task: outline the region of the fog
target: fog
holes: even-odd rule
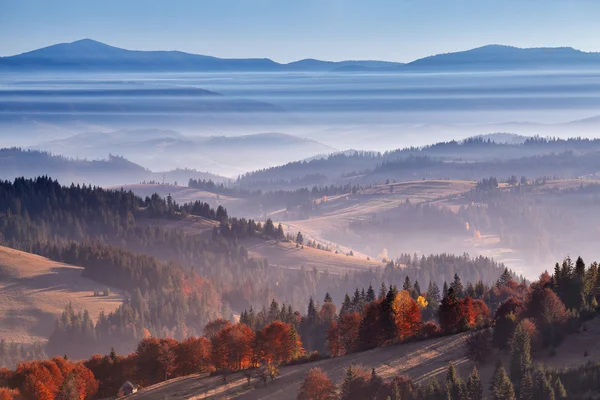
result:
[[[509,132],[529,135],[554,136],[589,136],[594,134],[600,121],[592,118],[600,114],[600,72],[534,72],[442,73],[353,73],[349,72],[275,73],[101,74],[76,74],[33,75],[21,74],[0,75],[0,146],[39,146],[51,141],[85,133],[110,132],[122,129],[168,129],[188,137],[228,136],[275,132],[289,134],[313,140],[334,150],[361,149],[382,151],[405,146],[420,145],[493,132]],[[194,162],[193,157],[175,158],[154,143],[154,156],[142,158],[126,149],[118,142],[80,155],[90,158],[107,157],[107,151],[127,157],[153,170],[176,167],[211,168],[211,172],[234,176],[240,172],[327,152],[327,147],[293,153],[274,141],[262,155],[240,167],[220,166],[218,162]],[[73,156],[74,152],[68,149],[52,148],[53,152]],[[287,153],[271,160],[265,155]]]

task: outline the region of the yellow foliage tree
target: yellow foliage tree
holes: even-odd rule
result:
[[[417,303],[422,310],[428,306],[428,302],[424,297],[420,295],[417,299]]]

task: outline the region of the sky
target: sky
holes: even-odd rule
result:
[[[405,62],[429,55],[468,49],[489,44],[503,44],[521,47],[572,47],[586,51],[600,51],[600,25],[597,21],[600,14],[600,1],[594,0],[193,0],[0,0],[0,56],[12,55],[57,43],[89,38],[119,47],[143,50],[176,50],[228,58],[267,57],[282,63],[307,58],[334,60],[374,59]]]

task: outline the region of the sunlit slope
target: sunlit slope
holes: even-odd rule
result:
[[[70,301],[76,310],[88,309],[92,317],[96,318],[101,310],[112,311],[122,303],[122,297],[113,289],[108,297],[93,297],[93,291],[106,287],[82,276],[83,268],[54,262],[46,258],[0,246],[0,338],[13,342],[26,343],[47,340],[54,328],[56,319]]]

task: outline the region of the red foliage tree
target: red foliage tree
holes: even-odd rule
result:
[[[330,325],[327,330],[326,335],[327,346],[332,357],[336,357],[342,355],[342,350],[338,328],[338,325],[336,321],[332,321]]]
[[[178,343],[176,340],[167,338],[151,338],[142,340],[139,344],[136,351],[137,357],[137,374],[138,378],[143,385],[150,385],[168,379],[175,369],[175,349]]]
[[[220,318],[215,320],[211,321],[205,326],[204,331],[204,336],[210,340],[211,340],[221,331],[228,327],[233,325],[227,320],[226,320]]]
[[[210,366],[211,348],[211,343],[206,337],[191,337],[184,340],[178,344],[175,350],[175,366],[176,364],[175,374],[179,376],[183,376],[208,370]]]
[[[290,361],[303,352],[301,344],[298,335],[294,333],[294,328],[290,325],[280,321],[275,321],[265,326],[261,331],[256,333],[255,346],[255,350],[258,354],[257,358],[259,362],[281,364]]]
[[[317,368],[310,369],[306,378],[300,385],[297,400],[334,400],[337,398],[336,393],[335,386],[322,369]]]
[[[219,370],[227,369],[233,371],[246,368],[251,365],[253,352],[252,345],[254,341],[254,334],[250,327],[244,324],[239,323],[227,327],[218,332],[212,341],[212,345],[211,358],[216,369]]]

